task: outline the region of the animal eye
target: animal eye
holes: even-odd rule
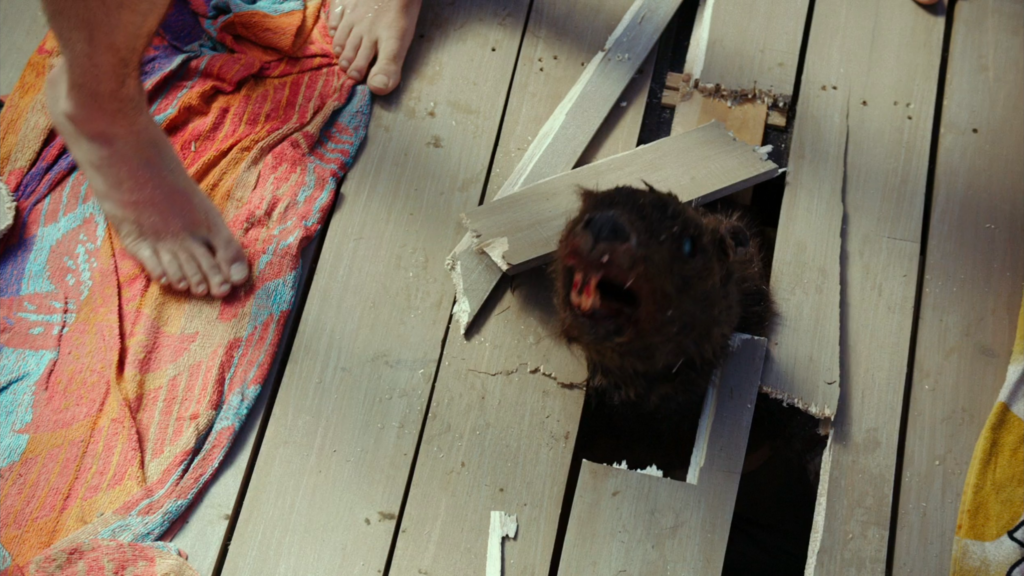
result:
[[[687,236],[683,241],[682,245],[683,253],[687,256],[692,255],[693,245],[692,237]]]

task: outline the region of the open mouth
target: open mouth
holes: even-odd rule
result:
[[[570,267],[573,279],[569,294],[570,303],[579,312],[584,315],[605,316],[619,314],[636,308],[638,304],[637,294],[631,288],[632,280],[622,283],[610,278],[600,271],[590,271],[582,269],[574,269]]]

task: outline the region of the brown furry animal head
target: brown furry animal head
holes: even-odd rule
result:
[[[582,348],[588,359],[592,387],[602,388],[611,400],[656,402],[666,394],[676,395],[684,385],[699,393],[722,359],[734,330],[763,335],[771,315],[771,303],[756,241],[737,217],[718,215],[683,204],[675,196],[650,189],[619,187],[601,192],[583,191],[581,212],[569,222],[560,240],[555,266],[557,301],[564,338]]]

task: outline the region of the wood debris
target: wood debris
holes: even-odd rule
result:
[[[16,203],[11,192],[5,183],[0,182],[0,239],[13,226],[16,210]]]
[[[516,192],[524,187],[570,170],[583,153],[611,110],[620,102],[619,96],[639,69],[641,64],[683,0],[635,0],[608,39],[605,45],[584,69],[579,79],[543,126],[522,159],[495,197],[500,198]],[[473,244],[467,236],[448,257],[446,265],[457,288],[455,312],[463,333],[501,277],[501,270],[486,256],[468,249]]]
[[[595,188],[617,185],[651,186],[674,194],[684,201],[704,202],[735,192],[780,174],[779,167],[767,159],[766,148],[756,148],[736,139],[719,123],[713,122],[695,130],[672,136],[533,185],[518,193],[476,208],[464,215],[464,223],[470,231],[469,238],[477,253],[486,254],[488,262],[495,270],[516,274],[549,261],[566,222],[579,210],[578,188]],[[463,273],[458,280],[471,283],[476,277]],[[455,309],[460,316],[464,310]]]
[[[517,516],[500,511],[491,511],[490,518],[487,553],[486,576],[501,576],[503,564],[502,553],[502,543],[505,538],[515,538],[518,527]]]
[[[642,469],[635,469],[629,468],[626,460],[621,461],[623,462],[614,463],[612,467],[619,469],[628,470],[642,474],[663,478],[665,474],[654,464]]]

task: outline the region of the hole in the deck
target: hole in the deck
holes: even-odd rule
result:
[[[827,438],[817,434],[818,420],[793,407],[788,407],[759,393],[756,405],[727,547],[723,574],[803,574],[814,513],[821,458]],[[703,394],[698,394],[654,415],[603,402],[592,389],[584,408],[574,458],[576,467],[582,459],[608,465],[625,462],[632,471],[655,466],[672,480],[686,481],[704,400]],[[759,184],[745,206],[730,197],[703,205],[711,211],[741,211],[759,229],[766,270],[771,270],[775,233],[778,225],[785,185],[785,176]],[[789,131],[781,130],[767,133],[765,139],[775,147],[773,160],[784,166],[788,155]]]
[[[827,437],[817,435],[818,420],[793,407],[788,407],[760,393],[757,401],[726,552],[724,574],[803,574],[814,512],[821,458]],[[630,470],[639,471],[655,465],[668,479],[686,481],[699,423],[702,398],[694,398],[690,409],[682,407],[678,418],[656,418],[623,410],[588,398],[580,425],[574,460],[578,463],[582,459],[608,465],[626,461]]]

